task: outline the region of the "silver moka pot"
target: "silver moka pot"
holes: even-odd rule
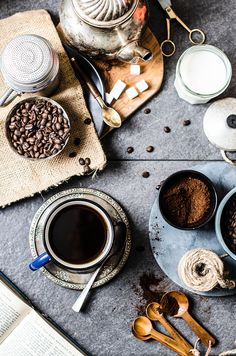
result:
[[[117,59],[126,62],[135,62],[139,59],[146,61],[151,59],[152,55],[151,51],[140,46],[138,42],[147,24],[148,14],[147,2],[143,0],[62,0],[60,12],[60,20],[64,34],[68,42],[85,54],[92,57],[96,57],[104,59]]]

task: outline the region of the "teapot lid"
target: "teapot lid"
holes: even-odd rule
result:
[[[110,27],[122,22],[132,15],[136,8],[138,4],[139,0],[71,0],[77,13],[84,21],[94,26],[99,27]]]
[[[209,141],[214,145],[222,150],[227,151],[236,151],[236,98],[226,98],[213,103],[208,109],[204,117],[203,125],[204,131]]]

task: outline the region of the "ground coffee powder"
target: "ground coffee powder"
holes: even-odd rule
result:
[[[135,285],[134,284],[133,289],[135,293],[138,297],[139,301],[135,306],[136,309],[138,313],[138,315],[145,315],[147,305],[152,302],[160,302],[160,301],[162,297],[165,293],[166,292],[162,290],[163,288],[162,284],[163,278],[161,277],[156,276],[153,272],[148,272],[142,274],[139,279],[139,286]]]
[[[179,305],[176,299],[169,295],[167,295],[163,298],[162,303],[162,309],[164,313],[168,315],[173,316],[177,314],[179,310]]]
[[[204,182],[199,179],[192,177],[184,177],[169,187],[163,194],[163,211],[167,218],[168,217],[171,222],[181,227],[190,227],[201,221],[204,217],[210,210],[211,197],[210,192],[208,186]]]

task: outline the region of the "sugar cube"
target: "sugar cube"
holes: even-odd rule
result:
[[[146,91],[149,87],[146,81],[144,79],[142,80],[137,83],[136,82],[136,86],[139,91],[139,92],[143,93],[142,92]]]
[[[141,71],[141,69],[140,65],[136,64],[131,64],[130,69],[130,74],[133,75],[140,75]]]
[[[115,84],[110,93],[110,94],[113,98],[117,100],[120,96],[126,87],[126,83],[121,80],[118,80]]]
[[[136,91],[135,87],[130,87],[130,88],[126,90],[126,93],[129,99],[133,99],[139,95],[137,89]]]
[[[109,106],[111,104],[114,99],[112,95],[111,94],[106,92],[105,95],[106,102]]]

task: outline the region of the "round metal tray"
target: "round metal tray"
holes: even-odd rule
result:
[[[187,231],[179,230],[171,226],[163,219],[159,209],[157,197],[152,208],[149,223],[149,238],[153,254],[160,267],[167,276],[174,282],[180,286],[194,293],[211,297],[232,295],[236,294],[236,288],[230,290],[218,288],[208,292],[200,292],[190,289],[183,284],[178,275],[178,265],[181,258],[187,251],[196,248],[204,248],[209,249],[215,252],[220,256],[226,254],[218,241],[215,233],[214,224],[214,219],[207,225],[203,228],[191,231]],[[236,169],[228,164],[220,162],[212,162],[201,165],[197,165],[189,168],[201,172],[210,178],[215,185],[218,195],[220,201],[231,189],[235,187],[236,181]],[[229,271],[229,277],[236,280],[236,261],[229,256],[223,259],[226,271]]]

